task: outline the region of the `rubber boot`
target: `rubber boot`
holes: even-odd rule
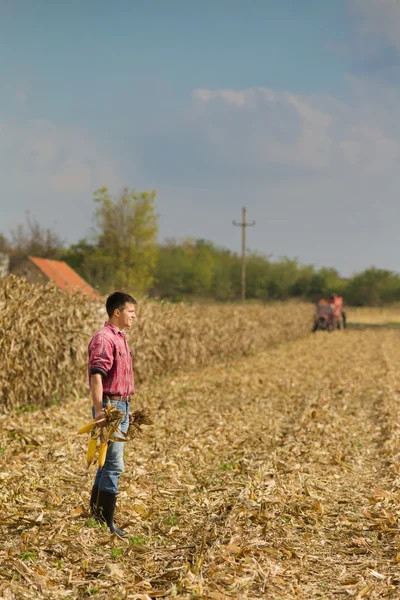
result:
[[[99,490],[97,486],[93,486],[91,494],[90,503],[90,512],[92,516],[97,517],[98,517],[97,510],[97,502]]]
[[[97,504],[96,502],[94,507],[95,511],[95,516],[99,519],[106,522],[109,528],[111,533],[115,534],[121,537],[127,536],[127,532],[119,528],[115,525],[114,518],[116,503],[117,495],[113,493],[102,490],[96,490]]]

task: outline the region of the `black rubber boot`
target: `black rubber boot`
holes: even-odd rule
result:
[[[96,508],[97,503],[99,490],[97,486],[93,486],[91,494],[90,503],[90,512],[92,516],[96,517],[98,516],[97,511],[97,506]]]
[[[96,501],[94,503],[93,513],[98,519],[106,522],[110,530],[110,532],[119,536],[123,537],[127,535],[126,531],[119,528],[115,525],[114,518],[117,495],[113,493],[102,490],[98,491],[96,487]],[[92,489],[92,497],[94,497],[94,493]]]

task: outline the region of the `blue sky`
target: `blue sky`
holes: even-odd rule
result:
[[[275,256],[297,256],[302,262],[333,266],[346,275],[371,265],[400,270],[396,244],[396,228],[400,215],[399,190],[400,126],[400,4],[395,0],[311,0],[253,1],[225,0],[150,0],[145,3],[134,0],[52,2],[48,1],[0,0],[0,173],[4,188],[0,208],[0,231],[7,233],[24,219],[27,209],[44,225],[53,227],[70,243],[86,235],[91,227],[93,190],[106,184],[115,195],[125,186],[157,190],[161,239],[192,237],[208,239],[239,252],[241,237],[230,221],[240,218],[242,204],[257,224],[248,234],[248,248]]]

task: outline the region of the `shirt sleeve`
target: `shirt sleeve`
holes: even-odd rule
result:
[[[114,361],[113,344],[105,335],[97,335],[92,340],[89,346],[89,355],[88,359],[89,365],[89,370],[90,374],[100,373],[104,377],[106,377],[111,369]]]

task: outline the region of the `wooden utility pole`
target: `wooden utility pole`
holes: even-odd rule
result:
[[[246,209],[244,206],[242,209],[242,221],[240,224],[233,220],[233,225],[242,227],[242,262],[241,285],[241,298],[244,303],[246,296],[246,227],[253,226],[256,224],[255,221],[248,223],[246,221]]]

